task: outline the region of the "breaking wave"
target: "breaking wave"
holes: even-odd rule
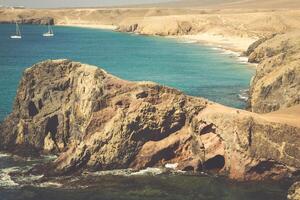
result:
[[[242,101],[247,102],[249,98],[249,89],[244,89],[246,90],[240,90],[240,94],[238,94],[238,98]]]
[[[238,59],[239,62],[245,64],[249,63],[248,62],[248,58],[247,57],[239,56]]]
[[[63,186],[63,184],[58,182],[57,182],[47,181],[49,182],[45,182],[35,185],[36,187],[47,188],[59,188]]]
[[[9,154],[0,154],[0,163],[3,163],[0,166],[0,188],[21,188],[25,186],[31,186],[39,188],[82,188],[89,187],[89,185],[92,185],[95,178],[103,176],[123,176],[127,177],[132,176],[154,176],[162,174],[169,174],[171,173],[176,174],[183,173],[183,172],[176,170],[178,164],[166,164],[165,167],[159,168],[147,168],[139,171],[132,169],[126,169],[112,170],[92,172],[85,171],[80,175],[76,176],[62,177],[46,177],[42,174],[38,175],[34,175],[29,173],[30,169],[36,165],[36,164],[45,162],[57,158],[52,156],[44,156],[40,158],[20,159],[16,158]]]
[[[12,180],[12,176],[11,178],[10,173],[14,172],[19,171],[19,168],[17,167],[13,167],[9,168],[5,168],[0,170],[0,188],[3,187],[15,187],[19,186],[19,184]]]
[[[29,185],[32,185],[44,177],[43,175],[34,175],[27,173],[32,167],[39,163],[47,162],[56,158],[56,156],[44,156],[37,158],[22,158],[6,153],[2,153],[1,151],[0,156],[0,188],[10,188],[21,187]]]
[[[10,154],[4,153],[0,153],[0,158],[10,157],[8,156],[10,156]]]
[[[181,43],[190,44],[194,44],[199,42],[195,40],[194,40],[182,40]]]
[[[145,168],[147,169],[139,170],[141,171],[131,173],[131,175],[135,176],[140,175],[158,175],[163,173],[164,171],[163,169],[159,168]]]
[[[154,168],[151,167],[137,171],[132,169],[108,170],[106,171],[91,172],[87,172],[85,173],[86,175],[99,176],[113,175],[118,176],[141,176],[143,175],[148,176],[152,176],[159,175],[165,173],[171,172],[171,171],[175,173],[177,172],[179,173],[180,171],[173,170],[170,168]]]

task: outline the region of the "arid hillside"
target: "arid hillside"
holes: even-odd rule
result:
[[[296,0],[180,0],[182,1],[177,1],[161,4],[161,6],[176,7],[184,6],[185,7],[194,7],[194,6],[202,8],[216,8],[220,9],[229,8],[233,8],[237,9],[238,8],[247,9],[251,8],[252,9],[291,9],[300,8],[300,1]]]

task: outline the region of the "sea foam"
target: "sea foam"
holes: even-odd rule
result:
[[[0,158],[9,157],[10,155],[6,153],[1,153],[0,151]]]
[[[249,98],[249,89],[244,89],[246,90],[240,90],[240,94],[238,94],[238,98],[243,101],[247,102]]]
[[[0,170],[0,188],[3,187],[15,187],[19,186],[19,184],[12,180],[11,175],[10,177],[10,173],[20,171],[20,168],[16,167],[11,167],[9,168],[5,168]]]
[[[163,173],[164,172],[163,169],[157,168],[145,168],[147,169],[139,170],[141,171],[131,173],[131,175],[135,175],[133,176],[140,175],[158,175]]]

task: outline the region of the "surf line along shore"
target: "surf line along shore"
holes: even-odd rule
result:
[[[238,62],[248,64],[251,66],[255,66],[258,64],[250,63],[248,62],[248,58],[243,54],[248,48],[253,43],[258,40],[258,37],[250,37],[244,38],[232,36],[231,37],[227,36],[227,37],[220,35],[204,33],[200,33],[195,35],[182,35],[172,36],[168,35],[163,37],[175,39],[180,42],[189,43],[199,43],[200,45],[204,45],[209,46],[218,51],[222,53],[227,54],[236,58]],[[84,28],[99,29],[115,31],[126,32],[128,31],[120,30],[119,26],[114,25],[96,24],[81,24],[75,23],[73,24],[55,24],[58,26],[77,27]],[[141,35],[158,36],[154,34],[143,34]],[[135,32],[131,32],[134,34],[139,34],[141,33]]]

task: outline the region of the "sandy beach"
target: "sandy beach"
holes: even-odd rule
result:
[[[246,51],[249,46],[259,38],[248,38],[234,37],[236,36],[231,37],[227,37],[220,35],[205,33],[201,34],[193,35],[166,36],[164,37],[175,39],[185,43],[199,43],[200,45],[204,45],[209,46],[221,51],[222,53],[226,53],[231,55],[235,57],[237,57],[238,61],[242,63],[248,63],[248,58],[242,55],[243,52]],[[57,24],[55,25],[59,26],[78,27],[83,28],[110,30],[114,31],[119,27],[114,25],[96,24],[83,24],[77,23],[79,24],[73,23],[75,24]],[[255,63],[250,65],[255,65],[256,67]]]
[[[168,36],[165,37],[181,40],[187,43],[199,43],[216,47],[223,49],[229,50],[240,54],[246,50],[250,45],[258,39],[257,37],[247,38],[236,37],[234,36],[230,37],[221,35],[205,33],[201,33],[203,34],[190,35]],[[87,28],[98,29],[115,30],[119,27],[115,25],[97,24],[87,24],[75,23],[71,24],[56,24],[56,26],[63,26],[76,27]]]
[[[114,30],[118,27],[113,25],[108,25],[92,24],[56,24],[56,26],[60,26],[75,27],[85,28],[98,29],[110,30]]]
[[[205,33],[201,34],[191,35],[187,35],[179,36],[180,39],[184,39],[190,41],[196,41],[205,44],[214,46],[228,50],[241,53],[245,51],[254,42],[259,39],[255,37],[251,38],[247,38],[235,37],[236,36],[231,37],[213,34]]]

